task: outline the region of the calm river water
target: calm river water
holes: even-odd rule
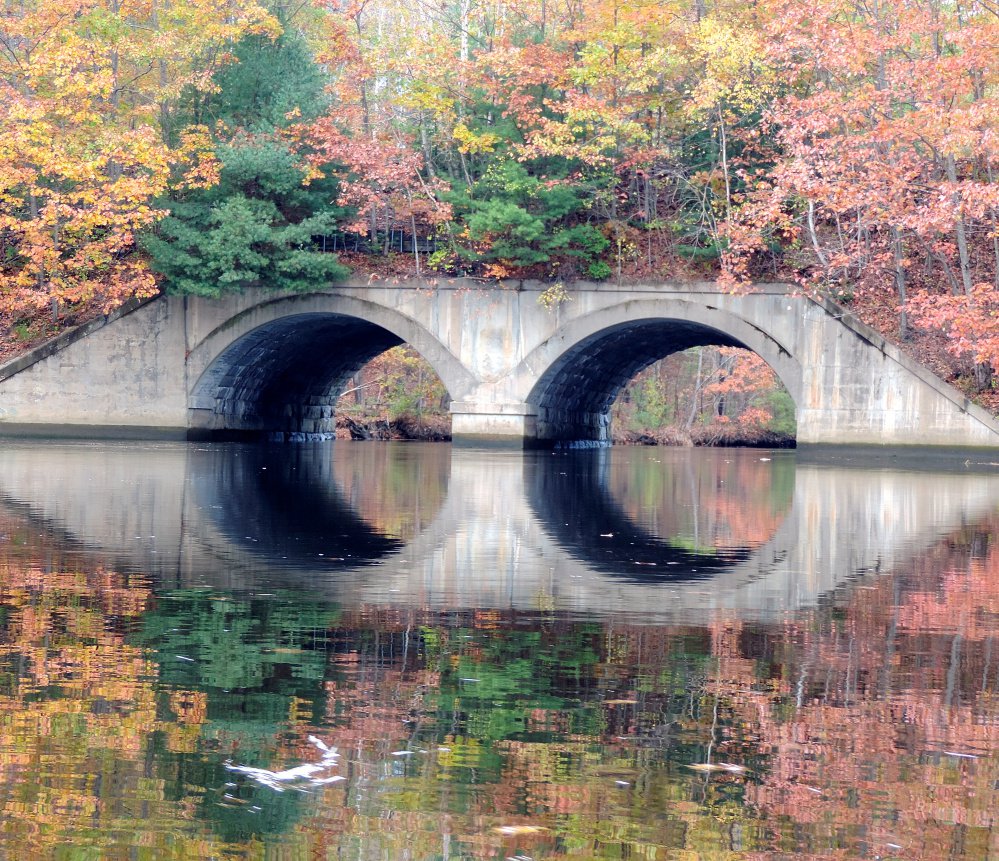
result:
[[[986,455],[915,470],[890,457],[861,464],[785,451],[638,449],[528,454],[461,450],[445,445],[339,442],[282,447],[166,444],[5,443],[0,449],[0,859],[240,859],[378,861],[449,859],[999,859],[999,466]]]

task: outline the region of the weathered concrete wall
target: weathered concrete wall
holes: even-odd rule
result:
[[[51,352],[44,347],[0,369],[0,433],[55,435],[95,432],[99,435],[184,438],[187,424],[187,367],[183,359],[186,353],[185,302],[181,300],[154,300],[74,339],[67,338],[61,348]]]
[[[571,299],[550,310],[537,302],[544,285],[525,283],[488,286],[457,280],[434,283],[350,283],[314,293],[291,295],[252,293],[219,301],[172,297],[155,300],[77,339],[68,338],[0,370],[0,433],[53,432],[182,436],[189,432],[329,432],[334,403],[346,379],[366,360],[394,343],[407,342],[423,355],[440,376],[451,397],[455,439],[524,443],[607,438],[607,412],[620,387],[643,367],[672,352],[703,344],[740,345],[755,351],[772,366],[796,402],[799,444],[998,446],[999,426],[990,416],[838,308],[790,294],[782,285],[764,285],[747,295],[720,294],[712,284],[611,285],[578,283],[570,288]]]

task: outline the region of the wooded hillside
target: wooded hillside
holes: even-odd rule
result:
[[[73,320],[159,290],[215,295],[252,286],[300,290],[358,273],[532,277],[550,280],[555,303],[574,279],[683,278],[712,272],[727,289],[745,289],[754,280],[788,280],[836,298],[988,404],[999,359],[999,148],[999,7],[990,0],[896,0],[890,3],[831,0],[349,0],[275,5],[242,0],[46,0],[4,4],[0,17],[0,310],[9,353]]]

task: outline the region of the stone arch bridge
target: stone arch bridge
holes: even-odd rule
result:
[[[607,438],[609,409],[620,388],[638,371],[666,355],[698,345],[740,346],[755,351],[774,369],[795,401],[799,444],[999,446],[999,426],[989,415],[838,307],[801,296],[782,285],[761,285],[747,294],[724,294],[711,284],[571,284],[568,300],[549,308],[538,301],[546,285],[520,282],[489,286],[460,280],[350,283],[302,294],[249,293],[220,300],[166,296],[121,311],[67,334],[0,369],[0,434],[70,435],[191,438],[330,433],[335,403],[347,380],[367,361],[395,344],[408,343],[436,369],[452,400],[454,440],[527,446]]]

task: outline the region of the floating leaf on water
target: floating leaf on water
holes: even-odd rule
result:
[[[493,832],[506,836],[516,836],[542,833],[548,831],[547,827],[532,825],[503,825],[492,828]]]
[[[702,773],[709,773],[722,772],[736,774],[746,773],[747,769],[743,766],[730,763],[694,763],[692,764],[685,764],[685,767]]]
[[[613,699],[609,700],[605,700],[604,703],[606,705],[630,705],[637,704],[638,701],[635,699]]]

